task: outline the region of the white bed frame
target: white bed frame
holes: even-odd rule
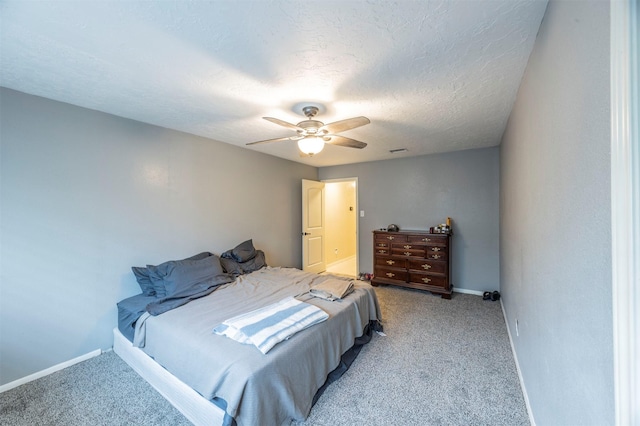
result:
[[[197,426],[212,425],[222,425],[225,412],[210,401],[206,399],[186,384],[175,377],[140,349],[133,346],[131,342],[125,338],[118,329],[114,328],[114,339],[113,350],[118,355],[135,371],[153,387],[189,420]]]

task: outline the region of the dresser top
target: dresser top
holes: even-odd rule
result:
[[[400,234],[418,234],[439,235],[445,236],[447,235],[451,235],[451,233],[431,233],[427,230],[409,230],[389,231],[381,229],[380,229],[372,231],[375,233],[379,233]]]

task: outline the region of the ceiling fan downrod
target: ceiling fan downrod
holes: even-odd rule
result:
[[[318,107],[312,106],[307,106],[302,109],[302,110],[305,116],[309,118],[310,119],[314,117],[319,111]]]

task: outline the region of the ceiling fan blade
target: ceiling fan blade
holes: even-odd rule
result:
[[[361,149],[366,147],[367,145],[366,143],[342,136],[336,135],[327,135],[330,137],[330,141],[325,141],[330,144],[346,147],[356,148]]]
[[[348,130],[356,128],[370,123],[369,119],[363,116],[359,116],[327,124],[321,127],[319,130],[326,130],[330,134],[337,133]]]
[[[264,119],[278,125],[292,129],[298,131],[304,131],[304,129],[294,124],[289,123],[279,119],[271,117],[263,117],[263,119]]]
[[[295,141],[299,140],[303,138],[303,136],[299,136],[295,135],[297,136],[284,137],[271,139],[252,142],[245,144],[248,145],[254,145],[258,144],[274,142],[291,140]]]

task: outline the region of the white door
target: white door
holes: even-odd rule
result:
[[[325,228],[324,208],[325,206],[324,183],[320,182],[302,179],[302,244],[303,270],[308,272],[317,273],[324,272],[326,268],[324,226]]]

